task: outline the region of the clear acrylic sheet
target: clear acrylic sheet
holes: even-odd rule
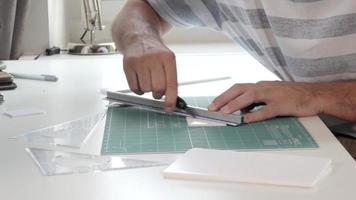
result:
[[[166,164],[149,161],[130,159],[125,158],[116,156],[101,156],[82,154],[59,151],[49,150],[34,148],[26,148],[26,150],[34,161],[44,176],[50,176],[71,174],[82,173],[97,172],[128,169],[148,167],[161,166]]]
[[[67,122],[50,127],[38,130],[35,130],[10,139],[20,140],[32,144],[49,146],[48,145],[62,146],[74,148],[80,148],[81,146],[91,134],[102,120],[105,120],[106,112],[101,113],[94,115],[88,116],[75,120]]]

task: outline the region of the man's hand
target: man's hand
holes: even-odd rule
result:
[[[177,96],[177,77],[175,57],[174,53],[162,44],[154,40],[151,40],[146,38],[131,45],[128,51],[124,55],[123,65],[127,80],[131,90],[140,95],[147,92],[152,92],[154,98],[159,99],[164,95],[166,96],[165,105],[166,111],[171,111],[175,108],[175,104]]]
[[[170,29],[170,25],[160,18],[148,3],[144,0],[128,0],[127,2],[114,21],[112,27],[112,35],[118,49],[124,55],[123,66],[130,89],[135,93],[140,95],[147,92],[152,92],[154,98],[160,98],[165,94],[165,111],[172,111],[175,107],[177,95],[177,77],[175,57],[174,53],[165,46],[162,41],[161,36]]]
[[[248,106],[256,102],[263,102],[267,105],[255,112],[245,114],[244,119],[248,122],[254,122],[278,116],[308,116],[315,115],[323,111],[321,100],[319,98],[318,89],[317,91],[315,85],[308,83],[296,83],[277,81],[265,81],[254,84],[236,84],[215,99],[209,107],[209,110],[214,111],[220,111],[224,113],[232,113]]]

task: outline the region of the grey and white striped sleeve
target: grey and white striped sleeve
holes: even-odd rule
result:
[[[160,16],[167,22],[173,26],[186,27],[203,26],[208,27],[219,30],[221,25],[220,15],[218,7],[216,0],[146,0]]]

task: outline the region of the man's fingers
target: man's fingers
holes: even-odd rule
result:
[[[164,69],[166,77],[166,84],[165,97],[166,95],[165,104],[165,110],[169,112],[173,111],[174,107],[175,108],[177,96],[177,86],[178,86],[177,82],[177,78],[176,63],[174,54],[172,53],[173,54],[169,54],[167,59],[164,60],[166,61],[164,64]]]
[[[240,95],[244,92],[245,92],[249,84],[236,84],[230,88],[219,96],[209,105],[208,109],[211,111],[217,111],[219,110],[228,103]]]
[[[152,84],[151,86],[153,97],[156,99],[160,99],[164,95],[166,88],[166,77],[164,69],[162,65],[161,67],[152,68],[150,71]]]
[[[251,92],[247,92],[245,93],[231,101],[220,109],[222,113],[228,114],[233,113],[246,107],[258,101],[257,99],[254,99],[254,97]]]
[[[152,95],[154,99],[160,99],[164,96],[164,92],[152,92]]]
[[[244,121],[248,123],[253,122],[260,121],[275,117],[279,115],[279,107],[276,105],[266,105],[266,106],[255,112],[245,114],[244,117]]]
[[[139,84],[138,79],[136,72],[131,68],[126,66],[125,65],[124,70],[127,80],[130,90],[139,95],[142,95],[143,93],[140,88],[138,82]]]
[[[137,73],[139,84],[140,89],[144,92],[151,92],[151,77],[149,69],[146,67],[141,67],[138,71],[137,69]]]
[[[124,57],[124,67],[127,79],[131,90],[137,94],[142,94],[146,92],[152,92],[154,98],[160,98],[164,95],[166,96],[165,105],[165,110],[169,112],[173,110],[175,107],[177,95],[177,77],[175,57],[174,53],[168,49],[163,46],[159,46],[159,48],[147,49],[148,51],[141,55],[133,56],[132,57],[128,56]]]

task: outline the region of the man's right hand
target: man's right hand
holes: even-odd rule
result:
[[[130,89],[135,93],[141,95],[147,92],[152,92],[153,98],[160,99],[165,94],[165,110],[169,112],[174,110],[177,96],[177,74],[175,57],[174,53],[167,48],[164,44],[154,39],[145,38],[145,39],[134,42],[124,53],[123,66]]]
[[[141,95],[147,92],[152,92],[154,98],[158,99],[165,95],[165,110],[169,112],[175,108],[177,93],[177,73],[174,53],[165,46],[162,41],[161,36],[170,29],[170,25],[160,18],[148,3],[144,0],[129,0],[127,2],[114,21],[112,27],[112,35],[118,49],[124,55],[123,64],[126,76],[130,89],[137,94]]]

